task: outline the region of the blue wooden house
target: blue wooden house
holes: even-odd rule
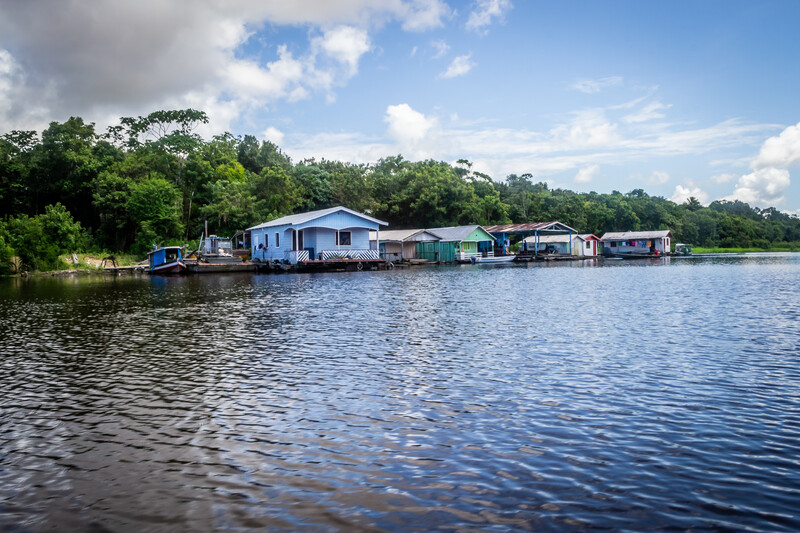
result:
[[[249,228],[252,258],[263,262],[284,261],[292,264],[305,263],[313,261],[330,261],[339,259],[362,260],[379,260],[378,251],[370,248],[370,231],[379,232],[380,226],[387,226],[387,223],[341,206],[322,210],[286,216]]]

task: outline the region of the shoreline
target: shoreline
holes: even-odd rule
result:
[[[52,277],[89,276],[96,275],[120,275],[124,273],[133,274],[140,274],[145,273],[135,268],[136,264],[127,267],[86,269],[72,269],[48,271],[27,271],[15,274],[0,276],[0,278],[19,278]],[[713,248],[693,247],[693,255],[697,256],[709,254],[732,254],[730,255],[753,253],[800,253],[800,250],[784,248],[774,249],[748,248]]]

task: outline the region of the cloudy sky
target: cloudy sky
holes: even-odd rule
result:
[[[206,137],[227,131],[273,141],[296,161],[311,157],[370,163],[388,155],[454,161],[465,158],[500,182],[510,173],[528,173],[550,185],[579,191],[626,192],[636,188],[680,202],[691,195],[706,203],[723,197],[800,214],[800,2],[793,0],[626,1],[452,0],[0,0],[0,134],[15,129],[44,129],[48,123],[79,115],[103,130],[122,116],[141,115],[160,109],[193,107],[208,112],[212,122],[201,133]]]

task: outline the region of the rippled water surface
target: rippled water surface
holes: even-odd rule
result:
[[[338,531],[707,530],[800,531],[800,255],[787,254],[517,266],[469,266],[310,275],[214,275],[177,278],[120,278],[0,280],[0,531],[156,531],[206,530]]]

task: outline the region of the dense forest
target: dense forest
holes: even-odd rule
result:
[[[288,214],[342,205],[389,222],[390,228],[435,227],[468,224],[499,224],[557,220],[586,233],[601,235],[607,231],[671,229],[676,241],[707,247],[797,247],[800,243],[800,219],[771,208],[761,210],[740,202],[716,201],[705,207],[693,198],[680,205],[638,189],[625,193],[598,194],[552,189],[527,174],[509,175],[501,182],[474,170],[466,159],[453,164],[433,160],[410,162],[398,154],[369,165],[313,159],[293,163],[274,143],[260,142],[253,136],[236,137],[227,133],[206,141],[193,132],[209,119],[201,110],[157,111],[145,117],[126,117],[102,134],[93,125],[74,117],[63,123],[54,122],[40,135],[34,131],[13,131],[0,137],[0,274],[9,272],[12,257],[19,257],[25,269],[42,270],[58,268],[60,254],[87,251],[97,253],[125,252],[142,255],[153,245],[195,242],[206,222],[213,233],[230,236],[242,229]]]

